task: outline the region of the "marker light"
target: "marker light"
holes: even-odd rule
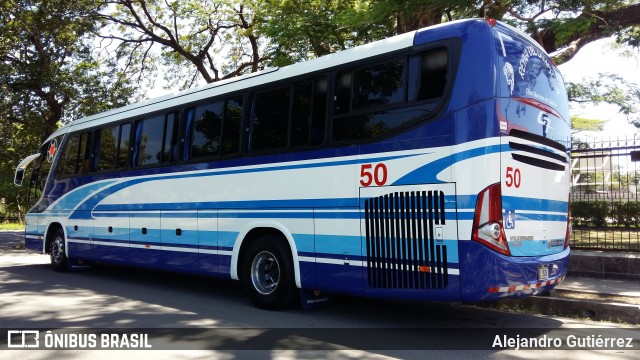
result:
[[[496,183],[488,187],[479,193],[477,200],[473,223],[472,239],[500,253],[511,256],[510,250],[506,240],[506,236],[504,232],[502,216],[502,201],[500,183]]]
[[[492,28],[493,27],[497,24],[497,20],[492,18],[487,18],[486,20],[489,24]]]

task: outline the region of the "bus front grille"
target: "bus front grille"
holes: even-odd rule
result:
[[[434,237],[435,226],[445,225],[445,199],[443,191],[409,191],[392,193],[365,200],[365,227],[366,239],[368,284],[370,288],[409,289],[442,289],[448,285],[447,258],[446,244],[436,244]]]

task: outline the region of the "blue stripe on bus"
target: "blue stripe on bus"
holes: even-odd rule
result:
[[[541,199],[508,196],[502,196],[503,204],[503,208],[508,209],[536,211],[543,211],[564,213],[568,213],[568,201],[562,201],[543,199]]]
[[[86,197],[90,194],[101,188],[107,187],[118,180],[110,180],[108,181],[102,181],[98,183],[87,185],[84,187],[71,192],[62,198],[59,202],[52,206],[50,210],[53,211],[69,209],[72,209]]]
[[[468,150],[452,154],[426,164],[416,169],[395,181],[392,185],[408,185],[415,184],[438,183],[444,183],[436,177],[437,175],[454,164],[461,161],[476,157],[510,150],[508,145],[492,145]]]
[[[403,158],[411,158],[422,154],[411,154],[409,155],[402,155],[386,156],[375,158],[343,160],[318,163],[289,165],[278,165],[261,168],[251,168],[231,170],[204,172],[202,173],[176,174],[154,177],[136,178],[119,182],[91,196],[79,205],[73,212],[70,217],[72,219],[82,219],[87,217],[82,211],[91,210],[104,199],[118,191],[142,183],[152,181],[188,178],[206,177],[261,172],[311,168],[359,164],[363,162],[379,162]],[[89,192],[84,191],[84,187],[69,194],[73,194],[77,191],[79,191],[86,196]],[[79,193],[76,196],[83,198]]]
[[[537,211],[558,212],[563,213],[567,212],[569,202],[555,200],[508,196],[502,196],[502,207],[506,209],[511,209],[527,211]],[[458,209],[470,209],[475,210],[477,195],[457,195],[457,201]]]
[[[363,213],[359,208],[352,211],[328,211],[316,212],[309,210],[278,210],[270,209],[242,212],[219,212],[215,217],[211,216],[207,218],[236,219],[254,218],[259,219],[335,219],[352,220],[363,218]],[[162,213],[138,212],[102,212],[92,214],[96,218],[125,218],[129,217],[142,218],[163,218],[186,219],[194,219],[201,218],[197,212],[168,214]],[[566,222],[568,215],[543,213],[532,213],[517,208],[516,213],[519,220],[542,221],[555,221]],[[458,221],[473,220],[475,210],[471,209],[466,210],[461,208],[457,213],[453,210],[445,212],[445,220],[452,221]],[[400,214],[401,219],[405,214]]]

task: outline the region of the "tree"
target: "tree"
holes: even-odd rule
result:
[[[616,35],[619,42],[637,46],[640,42],[640,4],[622,0],[544,0],[540,1],[524,0],[478,0],[474,1],[416,0],[381,0],[375,1],[351,0],[338,7],[338,2],[328,0],[298,1],[294,0],[274,1],[267,0],[269,10],[264,31],[272,36],[274,43],[283,48],[291,43],[291,39],[296,39],[295,43],[324,44],[323,49],[340,48],[340,36],[331,36],[329,31],[309,31],[316,29],[339,29],[342,34],[359,34],[375,23],[378,30],[362,41],[368,41],[387,36],[391,33],[397,34],[452,20],[471,17],[488,17],[505,21],[526,31],[550,53],[554,53],[554,60],[559,64],[568,61],[585,45],[596,40]],[[283,19],[293,19],[291,26],[286,26]],[[325,54],[311,47],[316,57]],[[301,23],[298,19],[309,20],[313,25]]]
[[[629,122],[640,129],[640,121],[639,112],[637,105],[640,98],[640,87],[636,84],[630,82],[626,79],[616,74],[599,74],[598,79],[587,79],[579,83],[567,83],[567,91],[570,102],[579,106],[586,104],[595,104],[606,103],[614,105],[618,107],[620,113],[627,116]],[[579,125],[576,129],[581,130],[601,130],[602,123],[598,128],[598,120],[584,121],[587,119],[581,119],[578,121],[572,121],[572,124]],[[591,129],[579,126],[596,126]]]
[[[58,128],[59,124],[72,119],[126,104],[131,100],[133,90],[124,74],[113,70],[115,63],[99,58],[94,51],[91,34],[94,29],[96,18],[92,16],[96,5],[94,0],[70,0],[65,2],[53,0],[0,0],[0,111],[0,139],[4,145],[0,152],[0,198],[7,198],[11,206],[17,206],[17,199],[20,194],[11,184],[15,167],[22,158],[39,148],[39,144]]]
[[[191,87],[201,79],[208,83],[256,71],[266,59],[260,52],[260,40],[254,29],[254,15],[252,9],[241,1],[163,0],[117,0],[103,2],[112,6],[104,7],[97,14],[105,25],[99,35],[103,39],[112,41],[116,48],[115,52],[116,58],[123,62],[125,68],[136,73],[139,81],[150,80],[152,84],[159,65],[163,65],[164,76],[170,87],[179,82],[182,89]]]
[[[572,134],[576,135],[575,134],[581,131],[603,131],[604,125],[607,121],[606,120],[592,119],[585,118],[581,117],[571,117],[571,124]]]
[[[271,40],[269,46],[270,64],[274,66],[282,66],[325,55],[393,35],[394,27],[390,16],[379,16],[373,22],[364,1],[353,0],[267,0],[260,3],[258,8],[262,19],[257,25],[259,31]]]
[[[294,0],[266,0],[264,7],[264,20],[259,29],[273,41],[270,49],[275,65],[282,65],[320,56],[349,47],[442,22],[471,17],[488,17],[502,20],[527,32],[551,54],[557,64],[569,61],[585,45],[596,40],[616,35],[618,42],[638,47],[640,43],[640,4],[619,0],[610,1],[574,0],[569,1],[493,0],[472,1],[414,0],[343,1],[321,0],[306,1]],[[567,83],[570,100],[575,104],[611,102],[620,108],[620,112],[628,116],[631,123],[640,127],[636,105],[640,97],[638,86],[609,74],[603,74],[598,79],[580,83]],[[605,121],[578,118],[571,122],[579,126],[578,130],[601,129]]]
[[[0,41],[0,80],[5,86],[2,90],[11,100],[14,108],[2,114],[2,121],[23,123],[34,119],[30,116],[24,116],[26,111],[37,113],[44,126],[41,138],[45,138],[58,127],[58,122],[70,121],[72,115],[83,116],[127,103],[133,91],[122,73],[114,73],[107,62],[95,58],[91,34],[95,24],[95,17],[91,16],[95,6],[94,0],[72,0],[65,2],[50,0],[1,0],[0,5],[0,31],[3,35]]]

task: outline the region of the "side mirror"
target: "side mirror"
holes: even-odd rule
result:
[[[20,162],[16,168],[15,174],[14,177],[14,184],[20,186],[21,186],[24,178],[25,170],[28,165],[35,160],[40,157],[40,153],[39,153],[28,156]]]
[[[25,172],[25,169],[23,168],[21,169],[17,169],[15,173],[14,180],[14,184],[18,186],[21,186],[22,184]]]

